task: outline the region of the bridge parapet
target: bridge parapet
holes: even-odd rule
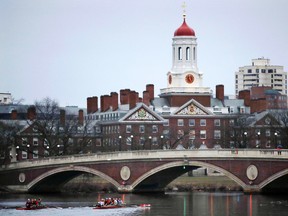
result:
[[[52,157],[26,161],[17,162],[2,166],[1,168],[7,170],[19,169],[25,168],[45,166],[54,165],[59,165],[79,163],[88,163],[92,161],[96,163],[99,162],[112,161],[135,160],[143,160],[156,159],[160,160],[167,159],[179,158],[183,157],[183,160],[187,159],[196,158],[224,158],[231,159],[242,158],[252,159],[250,158],[259,159],[269,159],[288,160],[288,150],[281,150],[281,155],[279,150],[273,149],[269,150],[265,149],[222,149],[217,150],[213,149],[198,149],[196,150],[153,150],[133,151],[113,152],[93,154],[87,154],[67,156]]]

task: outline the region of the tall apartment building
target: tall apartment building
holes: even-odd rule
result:
[[[252,59],[252,65],[240,67],[238,72],[235,72],[235,94],[238,95],[241,90],[249,89],[252,87],[263,86],[267,86],[271,87],[275,90],[279,91],[282,94],[287,95],[287,72],[285,72],[283,66],[275,65],[270,65],[270,60],[263,57],[262,58]]]

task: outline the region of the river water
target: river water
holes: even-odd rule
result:
[[[16,207],[24,206],[27,198],[38,198],[39,196],[34,196],[27,194],[0,194],[0,216],[28,215],[47,216],[57,215],[62,216],[93,216],[142,216],[146,215],[153,216],[186,216],[190,215],[201,216],[230,216],[234,215],[245,216],[288,216],[288,195],[271,195],[267,196],[261,195],[246,195],[240,192],[225,193],[215,192],[191,192],[187,193],[177,192],[173,193],[157,194],[92,194],[81,195],[77,194],[71,195],[56,194],[52,195],[41,195],[43,204],[51,207],[51,208],[34,211],[16,210]],[[96,201],[105,197],[120,197],[128,204],[139,204],[148,203],[152,205],[150,208],[132,207],[117,209],[101,210],[93,209],[93,205],[95,205]]]

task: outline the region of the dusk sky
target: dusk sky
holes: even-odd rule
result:
[[[182,23],[183,1],[178,0],[45,0],[0,0],[0,93],[10,92],[15,100],[24,99],[23,104],[31,104],[46,97],[57,100],[61,106],[73,106],[86,107],[86,98],[92,96],[100,96],[126,88],[137,91],[141,97],[146,84],[155,84],[155,97],[160,93],[160,89],[167,87],[167,72],[172,68],[172,39],[174,32]],[[198,43],[198,66],[200,71],[204,73],[203,86],[210,87],[214,92],[216,84],[225,84],[225,94],[233,95],[235,90],[234,85],[234,74],[240,66],[251,65],[251,59],[262,57],[269,58],[272,65],[284,65],[284,71],[288,71],[288,0],[186,0],[187,24],[195,30]]]

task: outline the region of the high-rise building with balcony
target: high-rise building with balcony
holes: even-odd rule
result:
[[[270,65],[270,60],[263,57],[262,58],[252,59],[252,65],[239,67],[239,71],[235,73],[235,94],[238,95],[240,90],[251,89],[251,87],[264,86],[268,86],[273,88],[273,89],[278,91],[282,94],[287,95],[287,72],[285,72],[283,66],[275,65]]]

